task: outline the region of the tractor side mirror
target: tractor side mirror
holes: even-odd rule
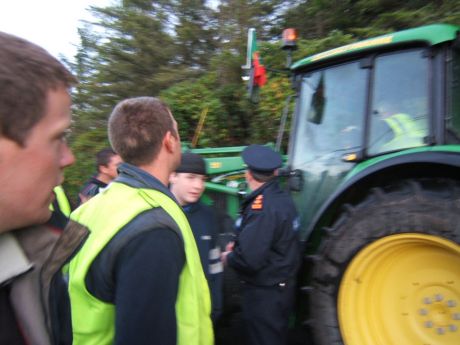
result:
[[[302,171],[298,169],[292,170],[287,167],[278,170],[278,176],[287,178],[287,187],[288,187],[290,191],[301,191],[303,187],[303,178]]]
[[[246,196],[248,187],[247,182],[240,182],[238,185],[238,191],[237,193],[240,201],[242,201],[245,197]]]
[[[304,183],[302,171],[298,169],[291,171],[289,175],[288,182],[289,190],[298,192],[302,190],[303,188]]]

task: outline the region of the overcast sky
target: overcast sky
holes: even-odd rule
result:
[[[91,19],[91,15],[87,10],[91,5],[102,7],[110,5],[115,0],[0,0],[0,31],[11,33],[24,38],[41,46],[57,57],[61,54],[68,58],[72,58],[76,51],[73,45],[80,43],[79,42],[77,29],[80,25],[79,20],[84,19]]]

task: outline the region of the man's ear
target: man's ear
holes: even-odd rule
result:
[[[176,147],[175,142],[176,144],[177,138],[170,132],[172,131],[167,131],[163,140],[164,147],[166,148],[168,152],[172,153],[175,152]]]
[[[101,165],[98,167],[99,173],[104,174],[108,174],[108,170],[109,170],[108,166],[102,165]]]
[[[164,146],[168,152],[174,152],[174,135],[169,131],[167,131],[163,139],[163,144]]]
[[[246,171],[245,169],[245,178],[248,182],[252,180],[253,178],[251,173],[248,168]]]

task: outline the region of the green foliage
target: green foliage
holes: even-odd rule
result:
[[[179,132],[183,141],[192,142],[194,136],[197,130],[199,121],[201,116],[205,116],[204,125],[199,137],[198,146],[205,146],[208,144],[211,146],[221,145],[228,136],[228,129],[220,120],[224,111],[223,107],[220,101],[212,91],[213,90],[207,88],[205,84],[199,80],[194,81],[188,81],[177,84],[164,92],[160,95],[169,105],[175,118],[179,125]]]
[[[309,39],[316,39],[324,37],[334,30],[339,30],[345,33],[354,34],[357,39],[361,39],[391,31],[396,31],[429,23],[440,22],[459,24],[460,5],[457,0],[434,1],[430,0],[408,0],[404,1],[394,0],[310,0],[308,1],[301,1],[299,5],[293,7],[286,12],[283,22],[283,27],[295,27],[299,29],[301,37]]]
[[[175,13],[179,21],[175,28],[176,34],[175,43],[177,47],[177,58],[182,65],[201,71],[206,71],[212,54],[217,44],[215,39],[216,29],[212,24],[212,16],[213,12],[210,8],[205,6],[205,1],[201,0],[179,0],[174,4]]]
[[[65,177],[64,188],[72,203],[76,203],[79,191],[86,180],[96,173],[95,156],[98,151],[102,149],[110,146],[108,141],[106,129],[97,128],[99,129],[90,130],[83,134],[79,135],[71,145],[76,160],[75,164],[69,167],[65,171]]]
[[[239,145],[276,141],[280,118],[284,109],[286,96],[292,93],[286,67],[286,54],[280,49],[280,35],[283,27],[297,27],[300,34],[299,49],[292,54],[294,60],[361,39],[393,31],[435,22],[460,24],[460,2],[456,0],[442,0],[438,1],[416,0],[399,1],[395,0],[221,0],[218,4],[203,0],[122,0],[109,7],[92,9],[98,20],[94,23],[87,23],[79,29],[81,43],[73,63],[67,62],[81,82],[74,92],[74,120],[72,146],[77,157],[77,164],[66,171],[66,188],[74,196],[82,184],[94,171],[94,155],[97,150],[108,145],[106,131],[107,119],[115,104],[124,98],[138,96],[160,96],[169,104],[178,123],[182,140],[191,142],[196,132],[201,115],[207,114],[198,138],[197,147]],[[248,102],[246,84],[241,80],[241,69],[246,57],[247,32],[250,27],[256,28],[262,60],[268,71],[268,82],[259,92],[259,105]]]
[[[258,106],[253,109],[253,115],[251,119],[250,136],[252,142],[259,143],[276,142],[282,112],[285,105],[286,98],[289,93],[293,94],[289,79],[284,76],[275,76],[269,79],[271,80],[260,90],[260,102]]]

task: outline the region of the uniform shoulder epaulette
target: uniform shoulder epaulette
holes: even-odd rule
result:
[[[256,210],[262,210],[263,208],[263,196],[264,195],[260,194],[255,199],[252,204],[251,209]]]

